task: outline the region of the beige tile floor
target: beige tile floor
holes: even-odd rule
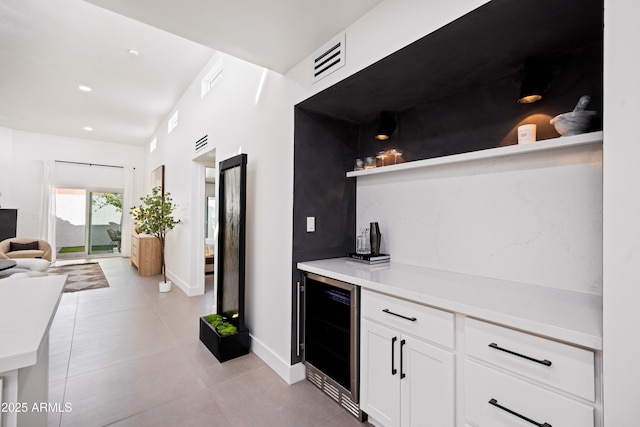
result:
[[[259,358],[251,354],[221,364],[198,340],[198,317],[211,312],[213,297],[211,280],[207,280],[205,296],[188,297],[176,287],[169,293],[158,293],[159,276],[139,277],[127,258],[98,259],[111,287],[64,294],[51,328],[50,341],[50,401],[70,404],[71,412],[49,413],[49,426],[99,426],[296,426],[329,427],[358,426],[363,425],[306,380],[289,386]]]

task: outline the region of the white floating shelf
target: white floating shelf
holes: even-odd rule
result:
[[[436,166],[484,159],[488,159],[537,152],[557,150],[570,147],[574,147],[593,144],[602,144],[603,138],[603,131],[570,136],[554,138],[531,143],[505,146],[446,156],[402,163],[395,165],[386,166],[363,170],[355,171],[350,171],[346,173],[346,177],[354,177],[372,175],[384,173]]]

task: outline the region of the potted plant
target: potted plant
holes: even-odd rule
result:
[[[200,328],[199,332],[200,340],[221,363],[237,357],[248,354],[250,349],[250,338],[248,330],[238,330],[236,319],[237,313],[231,312],[220,314],[211,314],[200,317]]]
[[[171,282],[167,281],[165,259],[165,243],[166,233],[174,228],[182,221],[174,218],[173,214],[177,206],[173,202],[170,193],[163,194],[160,186],[153,188],[151,195],[147,195],[140,198],[142,204],[138,206],[131,208],[130,212],[136,224],[135,229],[139,232],[155,236],[160,241],[160,255],[161,269],[164,281],[159,283],[160,292],[168,292],[171,288]]]

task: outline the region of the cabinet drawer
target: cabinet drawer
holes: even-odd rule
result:
[[[388,325],[421,338],[452,349],[454,348],[454,315],[451,313],[391,297],[363,289],[361,295],[361,312],[363,317]]]
[[[536,425],[520,418],[516,415],[507,411],[508,409],[541,425],[547,424],[554,427],[594,427],[594,408],[503,373],[467,360],[464,367],[465,389],[465,415],[466,421],[480,427],[506,427]],[[504,408],[500,408],[490,403],[491,401]]]
[[[465,342],[466,354],[483,360],[500,367],[517,373],[592,401],[595,401],[595,378],[594,353],[590,351],[525,333],[472,319],[466,319],[465,326]]]

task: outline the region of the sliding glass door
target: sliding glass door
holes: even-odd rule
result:
[[[89,215],[88,240],[88,249],[89,255],[119,254],[121,250],[122,201],[122,192],[89,192],[88,197],[90,201]]]
[[[89,189],[82,189],[56,188],[55,193],[56,219],[56,243],[57,257],[61,259],[68,258],[80,258],[92,256],[102,256],[119,255],[121,246],[122,202],[122,192],[118,190],[114,191],[93,191]]]

